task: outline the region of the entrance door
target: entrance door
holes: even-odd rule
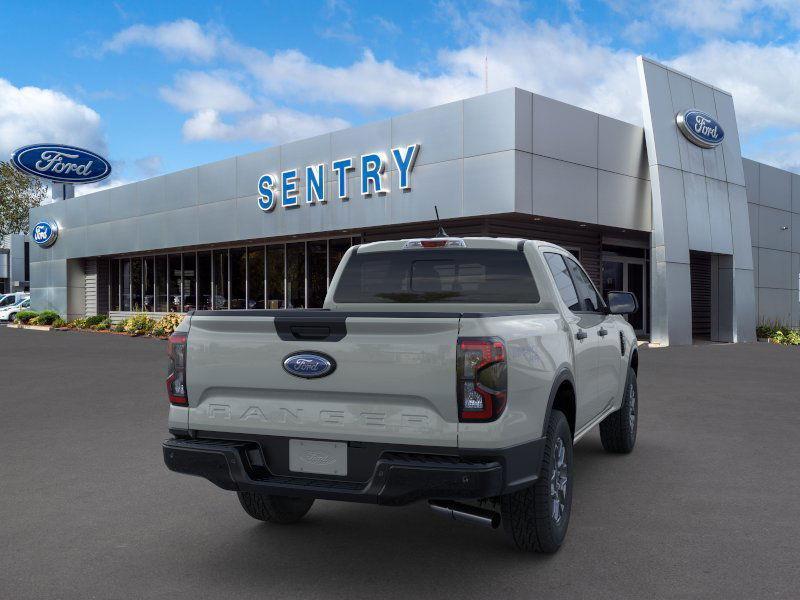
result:
[[[638,335],[646,335],[646,296],[647,290],[645,272],[645,259],[630,257],[604,257],[602,268],[602,293],[605,298],[609,291],[629,291],[635,295],[639,304],[639,309],[626,317]]]

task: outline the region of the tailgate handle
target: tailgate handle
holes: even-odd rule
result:
[[[336,342],[344,338],[347,333],[345,315],[330,315],[310,317],[300,316],[287,316],[275,316],[275,326],[277,335],[284,341],[301,341]]]
[[[326,339],[330,336],[331,332],[330,326],[324,325],[294,325],[290,327],[290,331],[296,339],[303,340],[315,340],[317,341]]]

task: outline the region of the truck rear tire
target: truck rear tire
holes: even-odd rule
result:
[[[297,522],[304,517],[314,503],[314,499],[276,496],[252,492],[236,492],[242,507],[248,515],[258,520],[280,524],[289,524]]]
[[[602,445],[607,452],[614,453],[629,453],[633,450],[636,441],[638,418],[638,397],[637,376],[633,369],[629,367],[625,387],[625,391],[620,409],[607,416],[600,424],[600,433]]]
[[[571,510],[572,488],[572,434],[565,415],[557,410],[552,410],[548,424],[544,454],[539,477],[533,485],[527,488],[501,497],[501,515],[504,528],[517,547],[522,550],[544,553],[554,553],[559,549],[565,538]]]

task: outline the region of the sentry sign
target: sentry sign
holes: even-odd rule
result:
[[[411,174],[419,149],[419,143],[392,149],[389,157],[379,152],[363,154],[358,159],[350,157],[332,161],[329,165],[325,163],[307,166],[303,169],[290,169],[282,171],[279,175],[268,173],[261,176],[258,182],[258,205],[261,210],[270,212],[279,204],[284,208],[296,208],[304,204],[326,203],[330,196],[342,201],[348,200],[354,191],[350,189],[349,174],[359,166],[361,174],[359,190],[355,191],[365,197],[375,194],[381,195],[389,193],[388,172],[394,165],[398,173],[398,183],[401,190],[411,190]],[[332,188],[327,187],[329,172],[332,176]],[[304,191],[301,198],[301,180],[304,184]]]

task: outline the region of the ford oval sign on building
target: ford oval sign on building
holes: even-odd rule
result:
[[[50,144],[34,144],[17,149],[12,156],[12,162],[16,168],[27,174],[52,181],[73,184],[80,184],[96,182],[108,177],[111,172],[111,165],[107,160],[93,152],[73,146]]]
[[[36,244],[46,248],[52,246],[55,242],[58,236],[58,224],[54,221],[39,221],[31,228],[31,237]]]
[[[724,139],[724,130],[712,116],[706,113],[696,109],[691,109],[680,112],[676,117],[676,121],[680,130],[687,139],[696,145],[702,148],[713,148],[719,145]]]
[[[299,352],[288,356],[284,360],[283,367],[289,374],[299,377],[309,379],[323,377],[332,373],[336,367],[335,361],[330,357],[321,353],[311,352]]]

